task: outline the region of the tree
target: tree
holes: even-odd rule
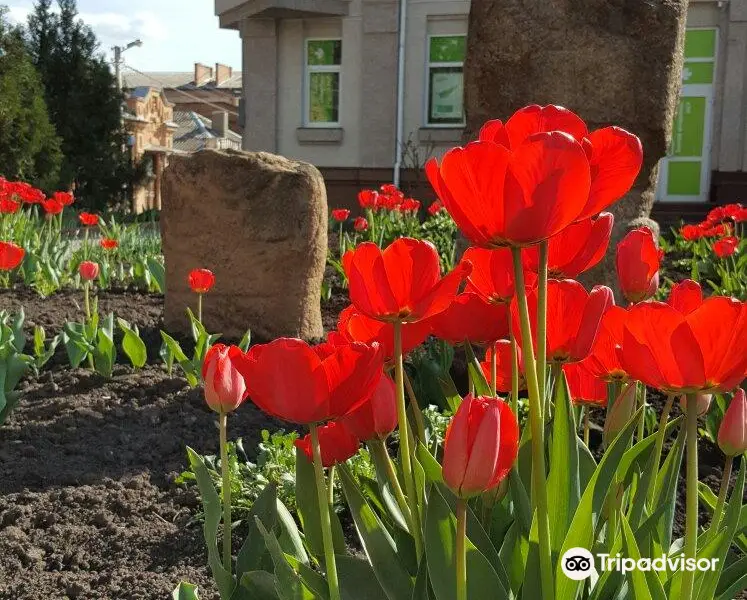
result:
[[[8,179],[23,180],[48,191],[57,189],[61,160],[60,141],[50,120],[44,98],[44,91],[41,79],[28,54],[20,31],[10,25],[6,18],[7,9],[0,5],[0,104],[0,174]]]
[[[118,90],[115,78],[99,49],[99,45],[92,31],[78,16],[76,0],[57,0],[59,13],[52,12],[52,0],[37,0],[29,19],[26,36],[27,46],[44,83],[46,99],[51,117],[61,138],[64,157],[61,172],[61,185],[75,185],[76,195],[83,205],[93,208],[123,201],[124,191],[131,182],[133,171],[126,148],[126,137],[121,121],[122,93]]]

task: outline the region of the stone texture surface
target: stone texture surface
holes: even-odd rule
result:
[[[174,156],[164,174],[161,226],[166,267],[165,327],[170,331],[187,331],[185,306],[196,306],[196,298],[187,285],[187,274],[194,267],[210,268],[216,275],[216,285],[203,301],[203,319],[209,332],[220,332],[230,338],[240,338],[248,327],[252,329],[254,339],[267,340],[282,336],[310,339],[323,336],[320,303],[320,292],[327,254],[327,207],[325,186],[321,174],[311,165],[268,153],[208,150],[189,156]]]
[[[486,119],[505,118],[526,104],[560,104],[579,114],[592,129],[611,124],[622,126],[640,137],[644,148],[644,164],[633,190],[612,208],[616,221],[608,256],[592,275],[596,281],[614,282],[614,247],[629,229],[643,225],[658,229],[657,225],[648,218],[654,201],[659,159],[665,155],[671,132],[681,80],[682,54],[687,0],[472,0],[465,71],[466,89],[467,135],[472,138]]]

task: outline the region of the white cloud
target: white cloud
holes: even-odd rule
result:
[[[30,9],[26,7],[20,6],[9,6],[8,18],[13,22],[17,24],[25,24],[29,13],[30,13]]]
[[[152,12],[148,11],[140,11],[130,15],[111,12],[94,13],[88,12],[80,15],[84,22],[90,26],[101,40],[104,46],[108,45],[126,43],[138,38],[144,42],[153,41],[161,41],[168,38],[168,30],[163,23],[162,19]]]

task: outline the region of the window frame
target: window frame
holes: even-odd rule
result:
[[[342,101],[342,43],[343,41],[341,36],[331,37],[326,36],[324,37],[304,37],[303,63],[304,73],[304,88],[303,115],[302,122],[304,128],[341,128]],[[338,119],[334,122],[315,122],[310,120],[311,96],[310,89],[312,73],[338,73],[338,86],[337,111]],[[339,41],[341,45],[340,60],[340,65],[309,65],[309,42],[316,41]]]
[[[431,62],[431,43],[434,38],[446,38],[461,37],[465,39],[465,49],[467,34],[463,33],[445,34],[439,33],[437,34],[428,34],[426,38],[425,61],[425,71],[424,126],[427,128],[460,129],[466,127],[466,113],[464,105],[464,98],[462,102],[462,120],[458,122],[450,122],[448,123],[431,120],[431,83],[432,79],[431,74],[432,69],[445,68],[457,68],[461,69],[462,77],[462,92],[464,96],[464,68],[465,60],[457,62]]]

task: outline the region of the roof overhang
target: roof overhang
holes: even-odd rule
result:
[[[217,0],[216,5],[216,11],[219,17],[220,27],[230,29],[239,29],[242,20],[252,18],[269,18],[273,19],[326,17],[335,16],[348,16],[350,0],[246,0],[242,1],[230,0]]]

